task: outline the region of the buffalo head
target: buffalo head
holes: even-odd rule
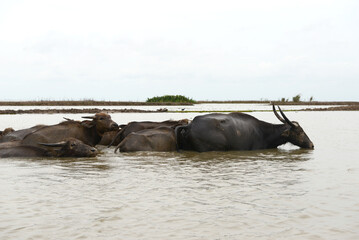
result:
[[[96,130],[101,137],[105,132],[110,131],[117,130],[118,128],[118,124],[112,120],[110,115],[106,113],[100,112],[102,113],[97,113],[93,116],[86,116],[81,118],[91,119],[93,120],[89,122],[83,121],[86,122],[82,125],[85,125],[87,127],[96,127]]]
[[[3,136],[15,131],[13,128],[9,127],[10,128],[7,128],[2,131],[0,131],[0,136]]]
[[[282,116],[282,117],[278,114],[276,110],[274,104],[273,106],[273,111],[277,118],[283,123],[289,127],[282,133],[282,136],[286,138],[289,142],[302,148],[314,149],[314,146],[313,144],[302,128],[299,124],[298,122],[292,121],[289,120],[280,108],[278,105],[279,110]]]
[[[68,138],[65,140],[60,142],[54,143],[39,143],[37,144],[42,145],[48,147],[58,147],[61,149],[57,150],[56,149],[57,156],[62,157],[93,157],[97,155],[98,153],[97,149],[88,145],[77,139],[73,138]]]

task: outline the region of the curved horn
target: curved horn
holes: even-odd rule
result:
[[[275,108],[275,106],[273,103],[272,107],[273,105],[273,111],[275,115],[282,123],[286,123],[284,119],[281,117],[280,116],[277,112]]]
[[[76,121],[74,120],[69,118],[63,117],[66,121]]]
[[[122,128],[118,130],[117,134],[115,136],[112,140],[111,143],[106,147],[108,148],[112,146],[113,144],[122,133],[124,130],[125,126],[128,126],[126,125],[120,125],[123,126]]]
[[[67,144],[66,143],[65,141],[64,141],[60,141],[62,142],[52,143],[37,143],[40,145],[51,147],[61,147]]]
[[[288,119],[279,106],[278,107],[278,108],[281,114],[285,120],[291,127],[295,127],[295,125]]]

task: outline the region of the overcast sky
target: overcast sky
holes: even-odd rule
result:
[[[197,100],[250,100],[290,98],[300,93],[305,101],[313,96],[315,100],[348,100],[359,101],[359,1],[337,0],[310,0],[290,1],[286,0],[186,1],[129,0],[125,1],[53,0],[12,1],[0,0],[0,100],[79,100],[86,99],[103,100],[142,101],[150,97],[168,94],[181,94]]]

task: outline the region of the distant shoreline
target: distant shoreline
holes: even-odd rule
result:
[[[81,113],[94,114],[99,112],[118,113],[148,113],[153,112],[167,112],[167,109],[163,108],[155,110],[151,110],[129,109],[105,109],[93,108],[85,109],[87,108],[81,109],[76,109],[73,108],[69,109],[39,109],[13,110],[9,109],[5,110],[0,110],[0,115],[4,115],[27,114],[60,114],[58,113],[71,114]]]
[[[0,101],[0,106],[155,106],[174,105],[172,106],[179,105],[194,105],[191,103],[149,103],[145,102],[115,101],[95,101],[91,100],[67,101],[45,101],[39,100],[41,101]]]
[[[159,102],[155,103],[143,102],[121,101],[99,101],[91,100],[61,101],[42,100],[38,101],[0,101],[0,106],[167,106],[179,106],[186,105],[190,106],[194,104],[190,103]],[[263,101],[249,100],[240,100],[236,101],[197,101],[195,104],[251,104],[270,104],[272,103],[278,105],[359,105],[359,102],[351,101],[309,101],[291,102],[273,101],[267,100]]]
[[[0,115],[31,114],[57,114],[61,113],[65,114],[88,113],[106,112],[111,113],[163,113],[167,112],[174,113],[191,113],[196,112],[201,113],[222,112],[227,113],[232,111],[225,110],[219,111],[184,111],[168,111],[168,109],[162,106],[171,106],[192,105],[194,104],[178,103],[156,103],[134,102],[95,101],[20,101],[15,102],[0,102],[0,106],[9,106],[9,109],[0,110]],[[359,102],[299,102],[255,101],[200,101],[196,104],[207,104],[211,103],[222,104],[264,104],[287,105],[292,105],[303,106],[303,109],[289,110],[285,111],[359,111]],[[129,109],[125,108],[121,109],[114,109],[110,106],[161,106],[156,110]],[[44,106],[53,107],[55,108],[43,109],[21,109],[15,110],[11,109],[11,106]],[[107,108],[70,108],[66,109],[56,108],[56,106],[102,106]],[[264,112],[269,110],[246,110],[240,112]],[[324,106],[319,108],[308,108],[308,106]]]

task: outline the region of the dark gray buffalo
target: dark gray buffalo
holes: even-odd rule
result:
[[[99,143],[102,137],[105,132],[114,130],[118,129],[118,125],[111,118],[111,116],[105,113],[98,113],[93,116],[83,118],[91,119],[91,121],[87,120],[81,122],[79,121],[68,120],[64,122],[55,125],[47,126],[41,128],[34,132],[29,134],[21,141],[21,145],[29,145],[38,146],[37,142],[46,143],[58,142],[70,137],[75,138],[80,140],[87,145],[94,146]]]
[[[139,131],[130,133],[116,148],[115,153],[119,148],[121,152],[148,151],[158,151],[162,152],[175,151],[176,149],[176,142],[175,137],[174,128],[170,127],[162,126],[155,128],[150,129],[146,129]]]
[[[196,151],[200,152],[213,151],[246,150],[268,149],[277,147],[285,143],[289,142],[302,148],[306,148],[311,149],[315,147],[304,131],[297,122],[291,121],[287,118],[278,106],[282,117],[277,113],[273,104],[273,110],[276,116],[283,124],[272,124],[259,120],[252,116],[242,113],[219,114],[217,113],[200,116],[195,117],[191,123],[186,126],[180,126],[175,129],[177,144],[179,149]]]
[[[12,131],[6,134],[0,138],[0,143],[13,141],[17,141],[21,140],[27,135],[38,130],[39,129],[45,126],[46,125],[36,125],[36,126],[29,128],[19,130],[15,131]]]
[[[169,120],[161,122],[144,121],[140,122],[136,122],[136,121],[128,123],[128,124],[123,126],[121,130],[119,130],[117,134],[113,139],[110,145],[113,145],[114,141],[119,143],[123,140],[131,133],[140,131],[146,129],[151,129],[159,127],[173,127],[173,128],[177,126],[188,124],[188,120],[187,119],[183,119],[181,120]]]
[[[37,143],[45,148],[33,146],[26,146],[22,145],[6,148],[0,149],[0,158],[15,157],[20,157],[25,158],[30,157],[95,157],[98,153],[97,149],[85,144],[81,141],[73,138],[68,138],[63,141],[55,143]]]

